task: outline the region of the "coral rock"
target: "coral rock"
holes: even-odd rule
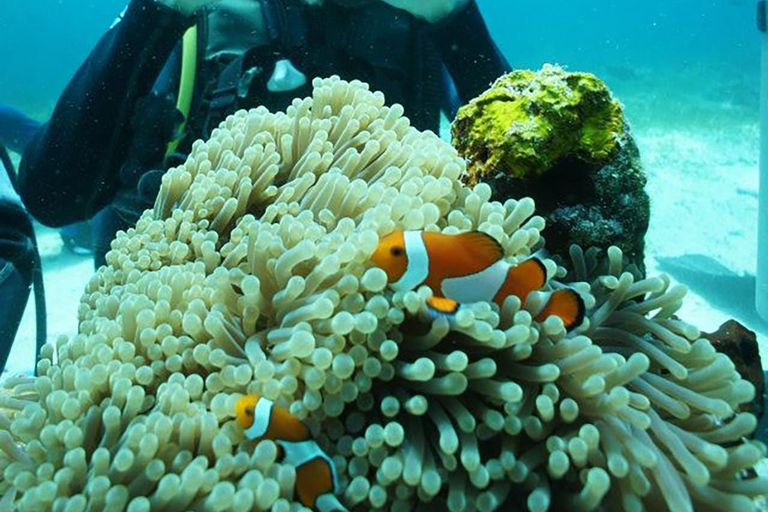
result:
[[[643,272],[644,237],[649,222],[649,198],[644,190],[646,178],[640,164],[639,155],[620,106],[603,83],[596,76],[586,73],[568,73],[556,66],[545,66],[541,71],[516,71],[498,79],[490,89],[460,109],[452,128],[454,145],[467,160],[467,181],[470,185],[482,181],[490,185],[496,200],[529,196],[536,201],[538,213],[546,219],[547,227],[544,233],[549,251],[566,258],[570,244],[606,249],[614,244],[622,249],[626,262],[635,264]]]

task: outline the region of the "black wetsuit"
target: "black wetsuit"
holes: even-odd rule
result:
[[[446,92],[443,86],[446,69],[463,102],[485,90],[490,82],[510,68],[491,39],[474,0],[465,9],[432,26],[380,1],[327,0],[322,7],[309,7],[296,0],[270,0],[280,6],[286,28],[273,37],[270,32],[253,36],[260,45],[243,55],[243,67],[265,68],[248,86],[248,94],[220,113],[213,108],[209,97],[227,64],[214,55],[202,55],[188,133],[179,150],[185,151],[194,139],[208,136],[206,132],[234,109],[264,104],[272,109],[285,108],[292,98],[309,95],[312,77],[337,74],[346,79],[359,79],[384,92],[389,103],[401,102],[415,127],[438,130],[440,105]],[[20,168],[20,192],[30,212],[43,224],[61,226],[85,219],[139,187],[138,180],[146,170],[168,168],[162,156],[177,120],[168,116],[162,102],[142,103],[146,97],[171,98],[177,89],[179,42],[184,33],[196,20],[149,0],[132,0],[121,21],[106,33],[64,91],[50,121],[29,145]],[[284,93],[268,93],[265,84],[276,59],[288,56],[310,80],[304,87]],[[216,50],[210,43],[202,42],[208,54]],[[202,15],[202,28],[210,15]]]

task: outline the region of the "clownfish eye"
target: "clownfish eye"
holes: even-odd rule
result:
[[[390,249],[390,252],[393,256],[398,257],[402,256],[404,253],[404,251],[402,247],[395,246]]]
[[[254,412],[253,408],[249,406],[250,407],[246,407],[245,410],[246,415],[251,416],[252,416]]]

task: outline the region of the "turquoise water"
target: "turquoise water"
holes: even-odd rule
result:
[[[651,223],[646,239],[646,264],[649,275],[665,272],[691,289],[678,315],[704,331],[712,331],[731,317],[757,332],[765,362],[768,329],[754,311],[758,177],[760,36],[755,25],[755,1],[740,0],[702,1],[688,0],[648,0],[644,2],[593,0],[552,0],[547,2],[504,0],[477,0],[495,39],[514,68],[537,69],[549,62],[573,71],[590,71],[604,79],[624,107],[648,177],[647,190],[651,200]],[[43,121],[49,116],[62,89],[128,0],[0,0],[0,104],[12,105]],[[48,296],[48,339],[76,333],[78,301],[93,272],[90,257],[63,251],[58,231],[37,226]],[[6,369],[6,375],[34,368],[34,308],[28,307]]]
[[[498,0],[478,0],[495,38],[514,67],[538,68],[543,62],[556,62],[575,70],[589,70],[599,73],[619,95],[651,90],[674,92],[680,101],[700,99],[748,107],[754,120],[757,116],[759,39],[755,26],[755,2],[743,0],[729,0],[702,2],[693,0],[632,2],[580,1],[558,0],[545,2]],[[39,117],[49,112],[55,99],[95,42],[125,5],[125,0],[39,0],[4,0],[0,9],[0,47],[3,57],[0,79],[0,101],[16,105]],[[639,113],[643,113],[642,105],[629,105]]]
[[[479,0],[493,34],[514,67],[537,68],[546,62],[559,63],[572,70],[590,70],[601,76],[628,106],[630,120],[649,124],[707,122],[705,113],[712,104],[722,108],[707,112],[725,121],[736,110],[756,124],[759,95],[759,37],[755,21],[755,2],[741,0],[701,1],[692,0],[631,2],[605,1],[504,2],[497,0]]]
[[[606,1],[502,2],[495,0],[480,0],[479,4],[487,16],[488,23],[512,61],[523,66],[533,66],[552,60],[575,67],[595,69],[618,67],[640,70],[645,68],[657,72],[702,66],[734,72],[756,79],[754,68],[758,54],[758,37],[754,21],[754,2],[725,0],[714,2],[705,2],[692,0],[631,2]]]
[[[99,38],[107,29],[126,4],[124,0],[70,1],[47,0],[32,2],[21,0],[4,0],[0,10],[0,47],[3,57],[3,71],[0,75],[0,102],[13,105],[39,118],[49,113],[58,95]]]

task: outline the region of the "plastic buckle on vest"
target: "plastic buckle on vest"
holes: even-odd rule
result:
[[[767,28],[766,11],[766,0],[760,0],[757,4],[757,27],[760,32],[766,32]]]
[[[250,68],[243,72],[238,83],[237,88],[237,96],[242,99],[247,97],[251,87],[253,81],[256,76],[262,73],[263,69],[259,66],[255,66]]]

